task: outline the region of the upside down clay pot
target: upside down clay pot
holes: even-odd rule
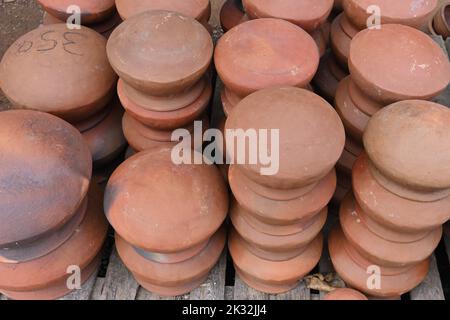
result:
[[[78,30],[69,30],[65,24],[57,24],[37,28],[21,37],[8,49],[2,59],[0,66],[0,86],[5,95],[11,102],[15,108],[23,108],[52,113],[70,122],[78,122],[95,114],[107,104],[112,96],[117,78],[109,64],[105,52],[106,40],[94,30],[84,27]]]
[[[348,60],[350,48],[350,44],[353,37],[348,35],[344,30],[342,26],[343,22],[342,21],[346,19],[345,15],[342,13],[336,17],[333,21],[331,25],[331,31],[330,35],[331,47],[334,55],[342,68],[347,69],[348,67]]]
[[[310,82],[317,70],[319,62],[319,54],[317,46],[311,36],[300,28],[289,22],[277,19],[266,18],[254,20],[243,23],[230,30],[219,40],[215,52],[215,63],[218,74],[226,87],[239,96],[244,97],[258,90],[272,86],[283,85],[290,85],[300,87],[304,87]]]
[[[327,51],[321,59],[318,70],[312,82],[314,86],[318,93],[330,103],[334,103],[335,96],[338,84],[342,79],[349,74],[343,70],[338,66],[336,61],[331,52]]]
[[[355,300],[368,300],[368,298],[363,294],[358,291],[348,288],[343,288],[341,289],[336,289],[329,293],[325,296],[324,300],[342,300],[346,301]]]
[[[241,0],[226,0],[221,9],[220,14],[220,20],[223,31],[226,32],[232,28],[240,24],[249,20],[247,15],[244,10],[243,5]]]
[[[447,197],[450,193],[450,141],[450,110],[442,105],[425,101],[413,100],[399,102],[391,105],[376,114],[371,120],[364,135],[364,146],[372,164],[371,171],[378,182],[390,191],[407,199],[419,201],[436,201]]]
[[[117,27],[110,37],[107,46],[107,54],[112,66],[124,82],[138,90],[150,95],[159,96],[165,96],[180,92],[198,82],[207,70],[211,62],[213,51],[213,42],[208,32],[198,21],[178,13],[166,11],[147,11],[132,17]]]
[[[445,39],[449,37],[450,37],[450,2],[446,1],[440,8],[435,15],[432,23],[433,27],[437,34],[441,35]]]
[[[73,223],[84,214],[83,204],[87,193],[91,176],[92,164],[90,152],[79,132],[66,122],[51,115],[35,111],[21,110],[11,110],[0,113],[0,146],[2,157],[2,164],[0,172],[0,213],[2,222],[0,226],[0,261],[8,263],[26,261],[44,255],[61,245],[70,235],[70,231],[74,229]],[[16,197],[20,194],[20,202]]]

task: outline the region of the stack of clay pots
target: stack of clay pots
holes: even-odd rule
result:
[[[81,24],[93,29],[101,34],[107,39],[111,33],[122,21],[116,10],[114,0],[37,0],[45,12],[43,20],[43,25],[49,25],[68,22],[73,24],[77,22],[75,15],[76,11],[74,6],[76,6],[80,11]]]
[[[226,32],[232,28],[240,24],[249,20],[248,16],[245,12],[243,5],[242,0],[226,0],[223,5],[220,12],[220,20],[221,26],[224,32]]]
[[[434,18],[430,20],[429,25],[429,31],[433,34],[443,36],[444,40],[450,37],[450,1],[448,0],[442,4],[435,14]]]
[[[184,294],[199,286],[206,278],[209,272],[217,262],[225,245],[226,232],[221,226],[227,215],[228,209],[228,193],[219,170],[215,166],[205,165],[177,165],[171,160],[171,146],[161,146],[136,154],[124,162],[112,175],[107,185],[104,204],[106,215],[116,232],[116,246],[119,255],[141,286],[152,292],[165,296],[174,296]]]
[[[52,115],[40,112],[27,110],[11,110],[0,113],[0,150],[2,161],[0,172],[0,292],[10,298],[17,299],[56,299],[69,293],[74,289],[71,285],[83,283],[95,273],[100,263],[100,251],[107,232],[107,223],[102,211],[101,202],[102,196],[94,185],[90,186],[92,163],[90,152],[79,132],[68,123]],[[74,276],[74,283],[68,281],[70,276]]]
[[[262,90],[252,94],[242,100],[230,113],[225,126],[227,133],[231,130],[256,130],[260,148],[258,159],[254,164],[249,161],[244,164],[237,162],[238,156],[235,149],[227,140],[227,152],[233,161],[229,173],[229,182],[235,199],[232,204],[230,212],[233,227],[229,240],[229,248],[237,273],[242,280],[255,289],[270,293],[281,293],[294,288],[302,278],[316,266],[322,253],[322,239],[321,230],[327,218],[327,205],[335,190],[336,178],[334,167],[343,149],[345,137],[343,125],[333,108],[324,100],[315,94],[303,89],[292,87],[279,87]],[[273,156],[270,164],[263,160],[267,154],[263,151],[265,144]],[[248,143],[244,149],[246,157],[256,156]],[[274,137],[272,131],[279,133],[279,145]],[[262,130],[267,130],[268,138]],[[279,159],[274,155],[279,151]],[[274,171],[266,171],[270,166]]]
[[[348,138],[344,152],[339,164],[340,175],[348,177],[341,179],[338,183],[342,190],[349,189],[348,181],[353,164],[362,149],[361,144],[363,133],[371,117],[383,107],[395,102],[408,99],[419,99],[428,100],[440,94],[447,86],[450,80],[450,65],[447,57],[441,48],[428,36],[422,32],[408,26],[388,24],[382,26],[380,30],[368,29],[360,32],[352,41],[349,58],[349,66],[351,75],[343,79],[339,85],[336,93],[335,106],[344,124]]]
[[[442,235],[442,226],[450,217],[450,121],[450,110],[443,106],[432,102],[417,100],[407,100],[392,104],[376,114],[370,121],[364,136],[364,144],[366,152],[359,157],[353,168],[353,193],[349,193],[342,203],[340,210],[340,225],[332,231],[329,241],[330,254],[336,270],[347,284],[364,292],[371,296],[386,297],[399,296],[411,290],[423,280],[428,272],[429,258],[439,243]],[[370,277],[378,278],[372,284]]]
[[[164,11],[148,11],[129,18],[114,31],[107,44],[107,54],[112,66],[120,77],[117,89],[119,97],[126,112],[123,118],[123,128],[126,139],[135,151],[140,151],[171,142],[172,131],[184,127],[189,135],[194,129],[194,121],[202,119],[212,94],[211,82],[207,72],[213,55],[213,45],[212,40],[206,29],[196,20],[174,12]]]
[[[324,297],[324,300],[334,301],[341,300],[347,301],[356,300],[368,300],[366,296],[361,293],[360,292],[353,289],[345,288],[341,288],[343,289],[336,289],[329,293]]]
[[[279,85],[286,85],[304,88],[308,87],[310,82],[317,70],[319,59],[318,49],[312,37],[306,32],[297,26],[285,20],[266,18],[245,22],[231,29],[218,42],[215,52],[215,66],[224,86],[221,93],[221,98],[224,111],[226,115],[246,96],[258,90]]]
[[[65,23],[48,26],[42,26],[20,37],[6,52],[0,64],[0,85],[5,95],[11,102],[14,108],[36,110],[51,113],[69,122],[79,129],[87,143],[91,151],[95,165],[102,165],[117,156],[125,146],[126,142],[123,136],[121,125],[122,109],[115,95],[115,90],[117,78],[107,59],[106,52],[106,40],[96,32],[83,26],[78,30],[69,30]]]

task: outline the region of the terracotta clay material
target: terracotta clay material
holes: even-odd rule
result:
[[[338,63],[335,58],[333,54],[330,54],[329,58],[326,61],[327,64],[330,71],[334,78],[340,81],[349,75],[347,68],[342,68]]]
[[[100,22],[110,17],[115,11],[115,0],[38,0],[39,4],[43,7],[44,10],[58,19],[64,21],[65,21],[74,13],[67,13],[68,8],[73,5],[78,6],[81,10],[81,20],[82,24],[91,24]]]
[[[232,28],[240,24],[249,20],[247,15],[244,10],[241,0],[226,0],[221,9],[220,14],[220,20],[223,31],[226,32]]]
[[[422,282],[428,273],[429,267],[429,261],[428,259],[415,266],[406,268],[388,269],[380,266],[381,276],[381,285],[379,289],[375,288],[368,288],[367,281],[370,274],[367,273],[368,268],[374,265],[374,263],[365,259],[355,250],[348,244],[340,227],[335,227],[330,234],[328,242],[331,260],[336,271],[346,284],[354,288],[371,296],[380,297],[397,297],[405,293],[410,291]]]
[[[324,300],[329,300],[333,301],[340,300],[348,301],[353,300],[368,300],[368,298],[363,294],[353,289],[347,288],[343,288],[341,289],[336,289],[327,294],[324,298]]]
[[[369,116],[372,116],[380,110],[380,109],[385,106],[371,99],[364,94],[353,81],[351,77],[349,77],[348,84],[348,94],[351,100],[359,110]]]
[[[333,108],[323,99],[317,95],[304,89],[289,87],[282,87],[262,90],[251,95],[242,100],[233,110],[226,122],[226,130],[242,129],[245,131],[249,129],[257,130],[261,129],[272,130],[279,129],[279,171],[273,175],[261,175],[261,169],[265,167],[261,163],[239,165],[247,177],[261,185],[277,189],[293,189],[308,186],[326,176],[334,166],[341,154],[345,143],[345,135],[342,123]],[[250,147],[246,143],[246,155]],[[303,148],[297,148],[300,144]]]
[[[305,30],[309,32],[316,30],[319,26],[325,22],[331,12],[333,5],[333,0],[285,0],[281,1],[265,0],[243,0],[243,4],[247,13],[252,19],[265,18],[276,18],[290,21]]]
[[[322,253],[323,239],[321,234],[299,255],[292,259],[284,261],[270,261],[262,259],[256,256],[249,251],[245,245],[244,241],[233,229],[229,236],[228,247],[230,251],[236,271],[240,278],[250,286],[260,291],[275,294],[282,293],[290,290],[297,286],[298,282],[316,266]]]
[[[0,148],[2,152],[2,166],[0,172],[0,196],[1,218],[2,222],[0,226],[0,247],[4,248],[12,246],[17,249],[30,243],[40,237],[59,229],[77,213],[87,193],[91,176],[92,166],[91,155],[80,134],[77,130],[64,121],[51,115],[34,111],[16,110],[2,112],[0,118]],[[20,201],[17,201],[17,194],[20,194]]]
[[[131,244],[144,250],[159,253],[173,253],[186,250],[204,242],[214,234],[225,219],[228,209],[228,194],[222,177],[217,167],[206,165],[176,165],[172,162],[171,155],[172,147],[161,147],[138,153],[124,162],[112,175],[107,185],[105,197],[105,212],[110,222],[120,236]]]
[[[317,70],[319,62],[319,54],[317,46],[311,36],[300,28],[286,21],[268,18],[254,20],[243,23],[230,30],[219,40],[215,52],[215,63],[218,74],[226,87],[238,95],[243,97],[263,88],[280,85],[290,85],[304,88],[312,79]]]
[[[450,79],[450,65],[448,58],[438,44],[434,42],[431,38],[422,32],[407,26],[399,25],[383,25],[380,30],[372,29],[367,29],[357,34],[352,41],[349,60],[349,67],[352,79],[359,88],[372,99],[385,105],[394,102],[402,100],[415,99],[427,100],[441,93],[448,86]]]
[[[413,0],[394,1],[386,0],[350,0],[348,1],[343,1],[343,7],[346,15],[359,29],[363,29],[367,28],[367,21],[373,13],[372,12],[368,13],[367,10],[371,5],[375,5],[380,8],[381,18],[381,24],[388,24],[395,23],[410,26],[419,29],[423,28],[432,17],[438,4],[438,0],[421,1]]]
[[[437,228],[450,218],[450,196],[436,202],[421,202],[409,200],[396,195],[383,188],[372,175],[369,166],[367,155],[363,154],[356,162],[353,168],[353,183],[355,196],[359,204],[362,208],[371,218],[388,227],[399,232],[409,232],[414,233],[428,231]],[[424,214],[425,211],[430,214]]]
[[[208,69],[212,58],[213,50],[212,40],[208,32],[200,23],[193,19],[174,12],[164,11],[148,11],[132,17],[116,28],[109,38],[107,46],[107,53],[111,64],[122,80],[139,90],[150,95],[159,96],[165,96],[181,92],[198,82]]]
[[[78,30],[68,30],[65,23],[56,25],[42,26],[32,31],[19,38],[6,52],[2,59],[0,66],[0,86],[5,95],[16,108],[23,108],[37,110],[52,113],[71,122],[76,122],[93,115],[106,105],[112,96],[117,78],[109,64],[105,52],[106,40],[96,32],[85,27]]]
[[[223,108],[223,110],[226,116],[228,116],[231,111],[242,99],[242,97],[240,97],[236,94],[224,86],[221,91],[221,100]]]
[[[116,246],[120,257],[133,274],[138,282],[145,288],[150,291],[163,296],[175,296],[187,293],[199,286],[205,281],[210,271],[217,262],[222,252],[225,245],[226,234],[223,228],[213,235],[207,246],[197,255],[187,260],[177,263],[169,264],[159,263],[145,258],[137,253],[134,248],[116,233]]]
[[[349,194],[342,202],[340,210],[340,222],[344,233],[347,240],[362,256],[378,265],[389,267],[403,267],[417,264],[427,259],[433,252],[441,240],[442,234],[442,226],[423,235],[420,233],[416,235],[396,233],[369,219],[369,216],[361,210],[355,202],[353,194]]]
[[[319,49],[319,54],[321,58],[326,52],[330,41],[331,26],[331,23],[327,21],[326,22],[322,24],[319,28],[312,32],[311,35]]]
[[[27,262],[16,264],[8,264],[0,263],[0,291],[4,294],[15,299],[55,299],[68,294],[71,290],[67,288],[66,281],[71,274],[67,274],[67,268],[72,265],[79,266],[82,270],[82,280],[86,281],[96,269],[99,263],[97,258],[106,237],[107,229],[107,223],[101,207],[101,193],[94,185],[89,193],[89,202],[86,216],[70,239],[63,244],[57,249],[42,257]]]
[[[376,173],[375,178],[388,190],[412,200],[431,201],[442,199],[448,195],[450,191],[450,144],[450,110],[442,105],[425,101],[414,100],[399,102],[391,105],[376,114],[371,120],[364,135],[364,145],[374,169],[371,173]]]
[[[450,2],[448,1],[443,5],[442,5],[434,17],[433,22],[433,27],[437,34],[442,35],[444,39],[450,37]]]
[[[341,20],[345,19],[344,13],[342,13],[334,19],[331,26],[331,32],[330,36],[331,42],[331,47],[334,55],[342,68],[347,69],[348,65],[348,61],[350,49],[350,44],[352,39],[343,29]]]
[[[125,20],[144,12],[147,11],[163,10],[168,11],[177,12],[183,15],[197,20],[200,22],[206,22],[209,20],[211,13],[211,5],[209,0],[185,0],[181,1],[177,0],[116,0],[117,9],[123,20]]]
[[[302,220],[308,219],[313,217],[325,207],[331,199],[336,187],[336,175],[333,169],[324,179],[323,178],[311,192],[301,197],[292,200],[284,201],[270,200],[252,191],[247,187],[243,181],[241,171],[237,169],[235,165],[231,165],[229,171],[229,181],[231,189],[236,199],[241,206],[260,220],[268,224],[281,225],[285,225],[294,224]]]

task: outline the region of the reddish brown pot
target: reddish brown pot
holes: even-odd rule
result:
[[[110,17],[115,11],[115,0],[43,0],[38,0],[39,4],[43,7],[43,9],[53,16],[60,20],[66,21],[73,13],[67,13],[68,8],[73,5],[80,7],[81,11],[81,18],[82,24],[91,24],[100,22]]]
[[[294,258],[286,261],[271,261],[262,259],[254,255],[247,248],[243,239],[233,230],[232,230],[229,236],[228,247],[230,251],[236,271],[240,278],[250,286],[257,290],[269,293],[276,294],[288,291],[296,287],[299,281],[313,269],[320,259],[323,243],[323,238],[320,234],[301,254]]]
[[[264,166],[260,163],[255,165],[249,164],[238,164],[246,176],[257,183],[270,188],[283,189],[290,189],[301,188],[312,184],[327,175],[334,166],[342,153],[345,141],[345,135],[342,123],[333,108],[323,99],[317,95],[306,90],[292,87],[282,87],[262,90],[251,95],[242,100],[233,110],[226,122],[226,130],[242,129],[245,131],[249,129],[260,130],[260,129],[279,130],[280,139],[279,144],[279,171],[273,175],[261,175],[261,170]],[[250,148],[246,143],[246,155]],[[304,148],[297,148],[300,144]]]
[[[79,132],[66,122],[51,115],[34,111],[18,110],[2,111],[0,119],[0,147],[2,151],[2,164],[0,172],[0,209],[2,222],[0,226],[0,247],[19,250],[35,243],[41,237],[51,237],[51,233],[61,228],[73,218],[79,211],[88,190],[92,167],[91,155]],[[49,241],[53,249],[60,244],[67,238],[63,235],[62,239]],[[20,201],[16,200],[20,193]],[[52,235],[59,238],[61,235]]]
[[[223,227],[208,241],[208,245],[198,254],[187,260],[177,263],[168,264],[156,262],[145,258],[137,253],[134,248],[116,233],[116,245],[119,255],[126,266],[133,274],[138,282],[145,288],[150,291],[163,296],[175,296],[187,293],[199,286],[205,281],[210,271],[217,262],[224,248],[226,239],[226,234]]]
[[[353,82],[351,77],[349,77],[348,84],[348,94],[351,100],[355,105],[361,111],[370,117],[379,111],[385,106],[371,99],[362,92],[357,85]]]
[[[209,0],[185,0],[181,1],[175,0],[116,0],[117,9],[123,20],[129,19],[131,17],[147,11],[162,10],[176,12],[180,13],[185,16],[191,17],[201,22],[206,22],[209,20],[211,13],[211,5]]]
[[[328,242],[331,260],[336,271],[345,282],[348,285],[371,296],[378,297],[397,297],[410,291],[422,282],[428,273],[429,267],[429,261],[428,259],[415,266],[404,268],[388,268],[380,267],[381,275],[380,276],[381,285],[379,289],[375,288],[369,288],[367,284],[370,274],[368,273],[369,267],[374,266],[374,263],[365,259],[354,249],[349,244],[345,238],[341,228],[337,226],[331,232]]]
[[[420,29],[422,29],[432,17],[438,4],[438,0],[423,1],[409,0],[400,1],[380,0],[351,0],[347,1],[343,1],[343,5],[345,13],[348,17],[359,29],[363,29],[367,28],[367,21],[371,15],[371,13],[367,13],[368,6],[375,5],[380,8],[382,24],[388,24],[392,23],[406,25]]]
[[[448,1],[443,5],[442,5],[434,17],[433,21],[433,25],[434,29],[438,34],[443,36],[444,39],[450,37],[450,2]]]
[[[162,147],[139,153],[125,161],[112,175],[107,185],[105,197],[105,212],[110,222],[120,236],[131,244],[144,250],[159,253],[173,253],[186,250],[206,241],[215,233],[225,219],[228,209],[228,194],[222,177],[219,171],[215,166],[204,165],[176,165],[171,160],[171,147]]]
[[[240,0],[226,0],[221,9],[220,14],[220,20],[223,31],[226,32],[232,28],[240,24],[249,20],[249,19],[243,8],[242,1]]]
[[[345,15],[342,13],[336,17],[333,21],[331,27],[331,32],[330,36],[331,42],[331,48],[334,54],[341,67],[346,70],[348,67],[348,61],[350,49],[350,45],[352,38],[343,30],[341,20],[345,19]]]
[[[383,25],[380,30],[371,30],[367,29],[357,34],[354,38],[350,49],[349,66],[352,79],[359,88],[372,99],[384,105],[401,100],[416,99],[427,100],[437,95],[446,88],[450,80],[450,64],[442,49],[429,36],[418,30],[403,25]]]
[[[367,155],[363,154],[356,162],[353,168],[353,183],[355,196],[359,204],[362,208],[371,218],[388,227],[399,232],[409,232],[414,233],[432,230],[440,226],[450,218],[450,197],[434,202],[421,202],[409,200],[396,195],[383,188],[372,175],[369,166]],[[424,216],[423,212],[431,213]]]
[[[16,108],[23,108],[37,110],[52,113],[71,122],[77,122],[95,114],[108,103],[112,96],[117,78],[109,64],[105,52],[106,40],[96,32],[85,27],[78,30],[69,30],[64,23],[59,25],[43,26],[32,31],[19,38],[6,52],[0,65],[0,86],[5,95]],[[68,39],[74,42],[68,45]]]
[[[442,199],[450,193],[450,110],[442,105],[425,101],[414,100],[395,103],[385,108],[374,116],[371,120],[364,135],[364,146],[373,165],[375,177],[385,188],[394,193],[412,200],[425,201],[433,201]]]
[[[107,46],[107,54],[112,66],[123,80],[138,90],[154,96],[165,96],[181,92],[188,88],[201,79],[209,67],[213,52],[213,45],[211,37],[205,28],[195,20],[177,13],[165,11],[148,11],[132,17],[116,28],[109,39]],[[141,52],[146,52],[145,56]]]
[[[290,85],[300,87],[304,87],[310,82],[317,70],[319,62],[319,54],[318,49],[312,37],[300,28],[286,21],[275,19],[259,19],[243,23],[230,30],[219,40],[215,52],[215,63],[218,74],[228,89],[243,97],[263,88],[280,85]]]
[[[54,251],[40,258],[27,262],[16,264],[6,264],[0,263],[0,291],[4,294],[14,299],[55,299],[70,293],[71,290],[67,288],[66,281],[71,274],[66,273],[69,266],[77,266],[81,268],[82,272],[82,281],[86,280],[93,274],[100,262],[98,255],[101,249],[106,236],[108,225],[104,216],[101,204],[101,194],[94,184],[89,193],[89,202],[86,217],[78,227],[76,232],[67,241]]]
[[[368,298],[363,294],[353,289],[348,288],[344,288],[342,289],[336,289],[329,293],[324,297],[324,300],[342,300],[346,301],[355,300],[368,300]]]

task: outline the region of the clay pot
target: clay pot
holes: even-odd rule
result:
[[[367,28],[367,22],[372,13],[368,13],[367,10],[371,5],[375,5],[380,8],[381,18],[381,24],[390,24],[392,23],[406,25],[419,29],[422,29],[432,17],[438,4],[438,0],[423,1],[409,0],[402,1],[378,0],[350,0],[348,1],[343,1],[343,7],[346,15],[359,29],[363,29]]]
[[[13,299],[25,299],[30,300],[55,299],[63,296],[73,291],[68,289],[66,281],[72,275],[67,272],[69,266],[78,266],[81,270],[81,279],[83,284],[96,271],[100,263],[100,252],[106,237],[108,225],[104,216],[101,204],[101,193],[94,184],[89,193],[88,208],[84,220],[76,227],[77,231],[73,233],[71,237],[59,247],[55,250],[48,254],[39,258],[30,261],[17,264],[10,264],[0,263],[0,289],[1,293]]]
[[[66,11],[70,6],[75,5],[81,9],[81,18],[82,24],[91,24],[98,23],[107,19],[115,12],[115,0],[43,0],[38,0],[39,3],[45,11],[60,20],[65,21],[73,14]]]
[[[422,282],[428,273],[429,267],[429,259],[425,260],[418,265],[400,268],[387,268],[379,266],[381,274],[380,275],[381,286],[379,288],[375,287],[368,287],[368,281],[370,276],[369,267],[374,266],[374,263],[364,258],[353,248],[350,245],[346,239],[340,227],[336,226],[332,231],[329,237],[328,244],[331,258],[334,268],[341,278],[350,286],[371,296],[378,297],[397,297],[410,291]]]
[[[343,126],[338,116],[334,110],[327,102],[317,95],[306,90],[292,87],[281,87],[262,90],[251,95],[242,100],[233,110],[226,122],[226,130],[242,129],[245,131],[249,129],[259,130],[264,129],[271,130],[275,129],[279,130],[279,171],[273,175],[261,175],[261,169],[265,167],[261,163],[253,164],[238,164],[248,178],[263,186],[276,189],[297,189],[311,185],[327,175],[334,166],[342,152],[345,140],[345,136]],[[246,155],[249,151],[249,147],[246,143]],[[300,144],[304,148],[297,148]]]
[[[330,103],[334,103],[335,95],[337,87],[341,79],[347,76],[348,74],[338,66],[333,55],[328,51],[321,59],[318,70],[312,82],[318,93],[323,97]]]
[[[450,79],[450,64],[442,49],[427,35],[410,27],[399,25],[383,25],[380,30],[371,30],[367,29],[359,33],[353,38],[350,50],[349,65],[352,81],[368,96],[373,100],[385,105],[401,100],[416,99],[427,100],[441,93],[448,86]]]
[[[327,21],[326,21],[317,29],[310,33],[315,42],[319,50],[319,54],[321,58],[324,54],[325,54],[329,44],[331,28],[331,24]]]
[[[211,14],[211,5],[209,0],[186,0],[182,1],[174,0],[116,0],[117,10],[124,21],[143,12],[148,11],[162,10],[167,11],[177,12],[185,16],[190,17],[198,21],[207,23]]]
[[[131,244],[144,250],[159,253],[173,253],[186,250],[203,243],[215,233],[225,219],[228,208],[228,194],[221,175],[217,167],[206,165],[176,165],[171,161],[171,147],[161,147],[138,153],[124,162],[112,175],[107,185],[105,197],[105,212],[108,219],[117,232],[123,239]]]
[[[325,22],[331,12],[333,5],[333,0],[322,0],[318,1],[310,0],[288,0],[282,1],[260,0],[243,0],[242,2],[249,17],[253,19],[264,18],[276,18],[289,21],[297,25],[308,32],[312,32]]]
[[[92,116],[104,107],[111,100],[117,78],[109,64],[105,52],[106,40],[96,32],[85,27],[78,30],[69,30],[64,23],[56,25],[42,26],[32,31],[19,38],[6,52],[0,65],[0,85],[5,95],[16,108],[23,108],[37,110],[51,113],[71,122],[77,122]]]
[[[232,28],[240,24],[249,20],[249,19],[243,8],[242,1],[240,0],[226,0],[221,9],[220,14],[220,21],[223,31],[226,32]]]
[[[450,193],[450,154],[448,145],[450,140],[450,111],[442,105],[425,101],[414,100],[399,102],[391,105],[376,114],[371,120],[364,135],[364,145],[373,166],[371,168],[375,179],[384,187],[390,191],[407,199],[419,201],[435,201],[447,197]]]
[[[132,87],[149,95],[160,96],[165,96],[181,92],[198,82],[208,69],[212,58],[213,50],[212,40],[206,29],[198,22],[192,18],[187,17],[177,13],[166,11],[148,11],[132,17],[120,25],[112,34],[107,45],[107,53],[111,64],[122,80]]]
[[[330,40],[331,38],[331,48],[335,56],[341,67],[345,70],[348,68],[348,61],[350,49],[350,44],[353,38],[347,34],[342,27],[343,23],[342,21],[346,19],[345,15],[342,13],[336,17],[333,21],[331,27]]]
[[[13,110],[2,112],[0,119],[0,147],[2,151],[2,164],[0,172],[0,206],[1,210],[0,241],[1,255],[10,263],[24,261],[41,256],[61,245],[69,236],[75,220],[83,215],[84,210],[80,208],[87,193],[92,169],[91,155],[79,132],[66,122],[51,115],[34,111]],[[20,201],[16,200],[20,193]]]
[[[434,17],[432,24],[433,24],[433,27],[437,34],[441,35],[445,39],[449,37],[450,37],[450,2],[448,1],[443,5],[442,5]]]
[[[318,48],[311,36],[301,29],[285,20],[269,19],[259,19],[243,23],[230,30],[219,40],[215,52],[215,63],[217,71],[225,86],[239,96],[244,97],[260,89],[280,85],[290,85],[300,87],[304,87],[310,82],[318,68],[319,60]]]
[[[336,289],[327,294],[324,298],[324,300],[331,300],[329,301],[336,300],[334,301],[341,300],[347,301],[354,300],[368,300],[368,298],[363,294],[353,289],[345,288],[341,288],[343,289]]]
[[[348,82],[348,94],[351,100],[357,108],[368,116],[372,116],[380,110],[380,109],[385,106],[371,99],[365,95],[357,85],[353,82],[351,77],[349,77]]]
[[[272,261],[261,259],[248,250],[243,239],[238,235],[236,231],[232,230],[229,236],[228,247],[233,260],[234,266],[237,274],[246,284],[255,289],[264,292],[274,294],[286,292],[296,287],[299,281],[315,267],[320,259],[323,243],[323,238],[321,234],[299,255],[289,260],[283,261]]]

